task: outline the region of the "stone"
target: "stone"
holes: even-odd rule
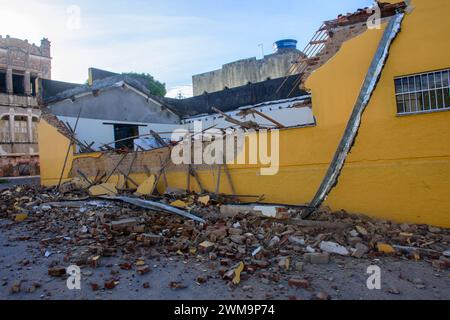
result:
[[[349,251],[344,247],[336,243],[332,242],[322,241],[320,244],[320,249],[323,251],[340,255],[347,256],[349,255]]]
[[[310,285],[308,280],[302,279],[291,278],[288,282],[289,286],[293,287],[298,288],[308,289]]]
[[[233,235],[228,238],[233,242],[237,244],[243,244],[245,240],[245,237],[240,235]]]
[[[355,247],[355,251],[353,252],[352,256],[356,258],[362,258],[369,250],[369,248],[365,245],[361,243],[357,243]]]
[[[111,290],[115,288],[119,283],[120,282],[113,280],[115,279],[110,279],[106,281],[105,280],[104,287],[106,289]]]
[[[324,252],[325,253],[308,253],[304,254],[304,260],[312,264],[328,264],[330,260],[330,257],[328,253]]]
[[[278,264],[279,268],[284,270],[289,271],[290,265],[290,257],[283,257],[279,259]]]
[[[360,226],[356,226],[356,229],[358,233],[364,236],[367,236],[368,234],[367,230],[364,227]]]
[[[156,245],[160,243],[162,239],[162,236],[152,233],[144,233],[137,236],[136,239],[139,242],[144,242],[142,243],[146,246],[151,246]]]
[[[65,275],[66,273],[66,268],[61,266],[54,266],[56,267],[52,267],[48,268],[48,275],[52,276],[53,277],[61,277]]]
[[[122,263],[119,265],[121,269],[126,270],[131,270],[132,268],[132,264],[127,262],[123,262],[125,263]]]
[[[132,230],[133,232],[138,233],[144,233],[145,231],[145,225],[137,225],[133,227]]]
[[[89,258],[88,262],[91,267],[93,268],[97,268],[99,265],[100,256],[96,256]]]
[[[144,265],[142,266],[138,266],[136,269],[137,273],[141,275],[143,275],[149,273],[151,271],[148,265]]]
[[[269,247],[273,247],[280,243],[280,238],[278,236],[274,236],[270,241],[269,243]]]
[[[303,271],[304,263],[302,262],[296,262],[295,265],[295,269],[297,272],[301,272]]]
[[[297,245],[302,246],[306,245],[305,240],[303,238],[299,238],[294,236],[290,236],[288,239],[290,243]]]
[[[358,237],[359,233],[355,230],[351,230],[349,233],[351,237]]]
[[[100,287],[97,283],[91,282],[90,284],[92,291],[98,291]]]
[[[391,285],[388,290],[388,293],[396,295],[399,295],[400,293],[400,292],[397,288],[397,287]]]
[[[428,231],[432,233],[441,233],[442,230],[439,228],[431,226],[428,226]]]
[[[187,286],[180,282],[174,281],[173,281],[169,283],[169,287],[172,289],[182,289],[187,288]]]
[[[355,245],[362,242],[362,239],[359,237],[352,237],[348,238],[348,244],[351,246],[357,246]]]
[[[19,293],[21,290],[21,281],[15,281],[11,287],[10,288],[10,293],[15,294],[15,293]]]
[[[199,244],[199,251],[203,253],[208,253],[213,249],[215,244],[209,241],[203,241],[203,242]]]
[[[150,288],[150,286],[149,282],[144,282],[143,284],[143,288],[146,289]]]
[[[202,276],[198,276],[196,280],[197,283],[201,284],[206,283],[207,279],[206,278]]]
[[[330,295],[324,292],[320,292],[316,294],[314,298],[316,300],[320,300],[324,301],[327,300],[331,300],[331,299]]]
[[[210,236],[214,236],[217,240],[221,240],[225,238],[227,236],[228,232],[228,228],[226,227],[220,227],[220,228],[212,230],[210,234]]]
[[[234,228],[230,228],[228,231],[229,234],[232,235],[241,235],[243,234],[243,230],[241,229]]]
[[[446,263],[444,261],[440,260],[433,260],[432,263],[432,265],[434,268],[442,270],[448,268]]]
[[[110,224],[112,230],[119,231],[127,229],[132,227],[138,224],[138,222],[137,218],[125,218],[127,219],[123,219],[116,221],[112,221]]]

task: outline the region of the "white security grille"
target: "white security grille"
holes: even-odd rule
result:
[[[445,110],[450,110],[450,69],[439,71],[413,75],[395,78],[395,85],[397,105],[397,110],[398,114],[413,114],[422,113]]]

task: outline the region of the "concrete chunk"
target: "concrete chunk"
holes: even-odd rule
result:
[[[116,230],[117,231],[126,229],[134,226],[138,224],[138,219],[136,218],[126,218],[128,219],[123,219],[116,221],[112,221],[110,225],[112,230]]]

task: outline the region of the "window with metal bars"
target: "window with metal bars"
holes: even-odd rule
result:
[[[395,84],[397,107],[398,114],[411,114],[424,113],[445,110],[450,110],[450,69],[407,76],[399,77],[395,78]]]

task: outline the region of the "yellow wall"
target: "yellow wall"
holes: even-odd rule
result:
[[[351,211],[364,213],[382,218],[440,225],[450,228],[450,112],[438,112],[427,114],[397,117],[393,77],[442,69],[450,67],[450,44],[448,40],[450,2],[446,0],[416,0],[411,3],[415,8],[411,14],[406,16],[402,26],[402,31],[391,48],[390,55],[377,88],[364,115],[357,139],[339,180],[339,184],[332,192],[326,203],[335,209],[344,208]],[[367,51],[366,44],[377,37],[373,31],[369,31],[360,37],[349,42],[334,60],[311,78],[308,84],[313,88],[313,97],[322,96],[325,91],[338,98],[349,88],[354,92],[351,80],[344,76],[334,84],[330,81],[330,73],[348,74],[356,71],[362,75],[366,70],[355,63],[353,68],[346,69],[345,62],[352,54],[360,56]],[[331,104],[331,100],[318,102],[325,104]]]
[[[377,88],[364,114],[355,145],[347,160],[337,185],[331,192],[325,204],[336,210],[344,209],[350,212],[399,221],[432,224],[450,228],[450,112],[444,112],[400,117],[396,115],[394,77],[446,68],[450,68],[450,44],[448,40],[450,2],[446,0],[413,0],[414,11],[405,17],[401,32],[391,47],[390,55]],[[369,30],[357,37],[346,42],[336,56],[310,76],[305,85],[312,91],[313,111],[318,123],[315,127],[280,130],[280,172],[273,176],[259,176],[259,166],[230,165],[230,169],[237,194],[265,195],[266,202],[293,204],[306,204],[312,199],[322,180],[342,135],[368,69],[384,30]],[[205,188],[214,192],[217,178],[216,168],[211,167],[198,171]],[[186,172],[175,171],[167,174],[170,187],[186,188]],[[226,177],[222,174],[220,192],[231,193]],[[51,159],[45,157],[47,151],[41,147],[41,166]],[[143,181],[145,174],[132,176],[136,180]],[[61,142],[63,158],[68,144]],[[191,186],[198,191],[195,180],[191,177]],[[57,163],[64,161],[59,154]],[[48,152],[56,149],[53,145]],[[54,168],[52,173],[61,171]]]
[[[56,130],[57,129],[49,124],[43,119],[41,119],[38,126],[38,137],[40,161],[40,170],[41,184],[45,186],[49,186],[58,184],[64,164],[64,160],[69,146],[70,140]],[[63,179],[67,178],[71,168],[73,157],[74,148],[72,146],[64,172]]]
[[[325,204],[335,210],[344,209],[351,212],[360,213],[391,220],[431,224],[450,227],[450,112],[445,112],[397,117],[393,77],[436,70],[450,67],[450,44],[448,40],[450,2],[446,0],[414,0],[414,11],[405,17],[401,32],[391,48],[390,55],[374,95],[364,114],[361,127],[354,147],[348,157],[337,186],[332,190]],[[346,42],[338,54],[309,78],[306,85],[312,91],[313,111],[317,121],[317,127],[283,130],[280,134],[281,170],[277,176],[259,176],[256,169],[234,166],[232,172],[238,194],[265,194],[267,202],[279,202],[295,204],[306,203],[312,199],[327,169],[342,135],[368,69],[384,30],[385,24],[381,30],[369,30],[363,34]],[[209,182],[208,186],[214,190],[214,180],[207,171],[202,177]],[[225,189],[226,179],[221,178]]]

